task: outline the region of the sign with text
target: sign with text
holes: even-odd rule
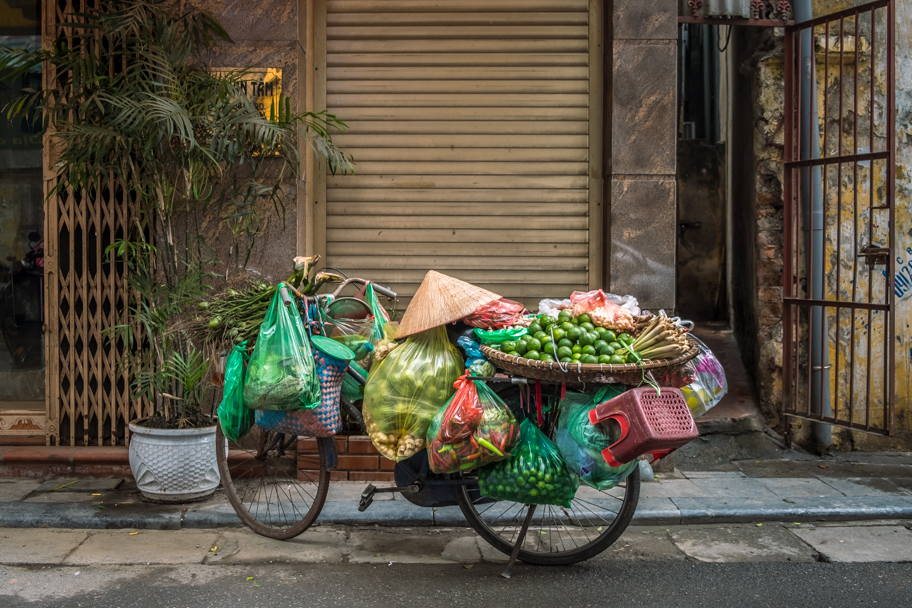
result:
[[[249,68],[244,73],[240,85],[249,98],[264,117],[272,119],[273,113],[277,112],[282,100],[282,68]],[[212,73],[218,76],[230,74],[238,70],[227,68],[213,68]]]

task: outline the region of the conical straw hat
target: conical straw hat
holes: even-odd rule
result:
[[[458,320],[474,312],[478,307],[501,298],[497,294],[468,283],[432,270],[428,272],[415,294],[401,320],[399,338],[404,337]]]

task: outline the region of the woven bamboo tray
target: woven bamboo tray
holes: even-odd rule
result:
[[[518,376],[564,383],[595,383],[640,385],[645,373],[650,372],[657,378],[673,373],[699,354],[700,350],[696,342],[688,338],[691,348],[682,355],[674,359],[654,360],[645,361],[642,365],[636,364],[592,364],[545,362],[527,359],[521,357],[508,355],[487,346],[481,345],[481,352],[499,368],[504,371]]]

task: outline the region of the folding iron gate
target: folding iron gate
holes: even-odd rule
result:
[[[783,385],[785,415],[891,436],[894,430],[895,342],[894,294],[894,2],[880,0],[785,28],[785,127],[783,305]]]

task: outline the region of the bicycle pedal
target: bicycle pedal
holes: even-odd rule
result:
[[[358,508],[359,512],[363,512],[372,504],[376,490],[375,486],[369,484],[364,490],[361,495]]]

